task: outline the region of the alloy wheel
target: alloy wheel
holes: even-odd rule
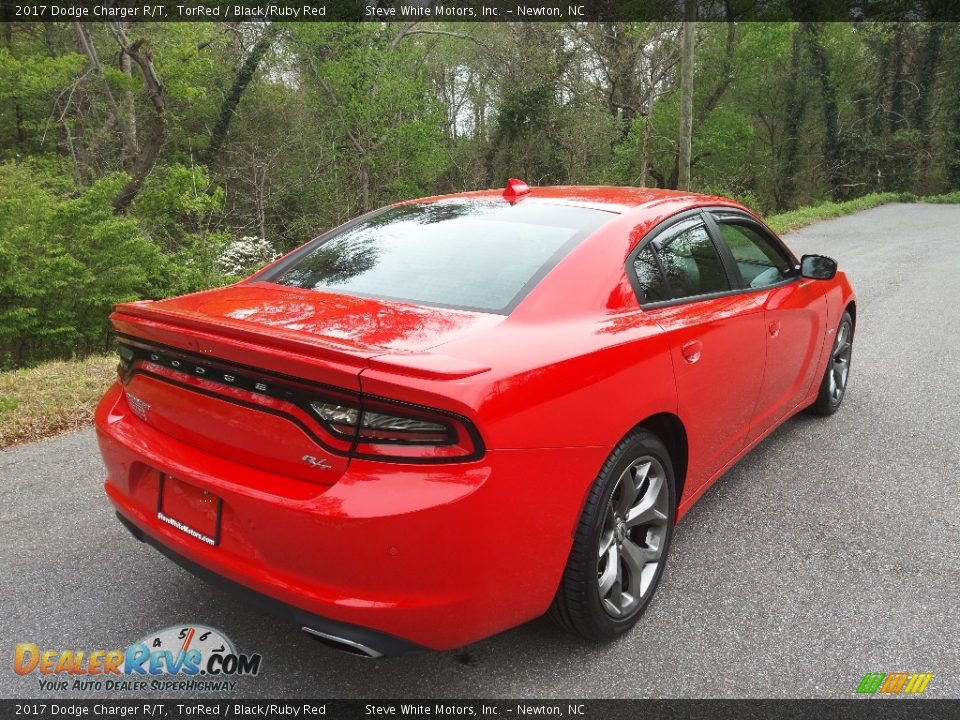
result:
[[[603,609],[613,618],[623,618],[640,605],[651,587],[662,560],[668,534],[669,494],[666,485],[666,473],[661,463],[654,457],[647,455],[635,460],[623,471],[610,497],[598,547],[597,586]]]
[[[831,400],[837,404],[842,397],[848,380],[852,350],[851,325],[847,322],[843,322],[838,330],[837,337],[831,361],[831,366],[829,378],[829,391]]]

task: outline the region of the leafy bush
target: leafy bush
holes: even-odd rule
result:
[[[204,166],[174,164],[158,167],[147,180],[132,209],[142,232],[165,252],[169,270],[159,290],[161,296],[178,295],[221,285],[230,280],[221,268],[220,257],[231,238],[230,234],[219,228],[223,220],[224,191],[210,180],[208,172]]]
[[[38,164],[0,163],[0,367],[18,366],[50,358],[83,355],[106,346],[108,339],[107,317],[114,303],[162,294],[168,265],[156,245],[143,237],[134,218],[115,216],[110,202],[127,179],[122,175],[110,175],[83,190],[65,187],[64,174]]]
[[[954,191],[938,195],[927,196],[921,199],[924,202],[939,204],[952,204],[956,203],[960,204],[960,190]]]
[[[911,193],[901,193],[888,192],[869,194],[852,200],[841,202],[827,202],[817,205],[800,208],[768,217],[767,222],[775,231],[782,234],[795,230],[818,221],[838,217],[868,209],[892,202],[913,202],[917,201],[917,196]]]

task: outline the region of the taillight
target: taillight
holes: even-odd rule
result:
[[[475,430],[465,419],[436,410],[397,403],[384,399],[364,396],[360,404],[347,404],[319,399],[309,402],[312,411],[331,433],[343,438],[354,438],[356,442],[353,454],[359,457],[389,461],[417,461],[438,462],[471,459],[482,455],[482,446]]]
[[[329,427],[333,432],[371,442],[390,442],[420,444],[450,444],[456,441],[456,435],[450,426],[444,423],[409,416],[365,410],[355,406],[347,406],[331,402],[314,401],[309,404],[314,411]]]
[[[194,357],[182,351],[151,346],[130,345],[122,341],[119,345],[120,362],[117,373],[126,385],[134,373],[141,372],[196,388],[199,383],[221,388],[238,402],[237,390],[250,394],[246,397],[274,412],[289,416],[303,428],[302,420],[310,418],[323,430],[315,439],[328,450],[344,455],[393,462],[455,462],[475,459],[483,456],[483,445],[478,433],[467,419],[446,411],[357,394],[335,388],[315,385],[290,378],[269,375],[252,369],[229,365],[208,357]]]
[[[120,360],[117,368],[118,376],[122,383],[126,384],[135,358],[136,354],[133,348],[124,344],[120,344],[118,350]]]
[[[331,432],[345,439],[353,439],[356,435],[356,431],[361,413],[359,406],[347,405],[326,401],[315,400],[310,402],[310,407],[317,416],[327,427]]]

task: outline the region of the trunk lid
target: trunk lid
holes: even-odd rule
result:
[[[361,372],[370,365],[405,375],[449,379],[487,370],[462,360],[428,352],[429,348],[502,321],[501,316],[285,288],[266,283],[247,283],[163,301],[120,304],[111,319],[123,351],[131,356],[125,388],[132,411],[155,428],[190,445],[252,467],[326,485],[334,484],[347,469],[351,442],[332,434],[311,410],[311,399],[359,403]]]
[[[212,323],[220,333],[253,333],[330,349],[359,357],[366,357],[387,352],[422,352],[481,328],[491,327],[504,320],[502,315],[434,307],[281,286],[265,282],[251,282],[151,303],[135,303],[122,308],[137,308],[134,312],[141,315],[161,315],[185,323],[209,327]]]

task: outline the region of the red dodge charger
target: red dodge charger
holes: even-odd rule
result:
[[[301,629],[341,649],[373,657],[463,645],[549,612],[561,623],[592,641],[613,638],[629,630],[648,605],[663,571],[674,525],[720,475],[788,417],[804,408],[825,416],[838,410],[847,384],[856,318],[855,293],[832,259],[814,254],[797,259],[756,215],[729,199],[672,191],[619,187],[530,187],[513,179],[505,189],[405,201],[364,215],[306,244],[237,285],[166,300],[125,303],[110,318],[120,347],[119,380],[99,403],[95,426],[108,473],[105,488],[121,522],[136,536],[199,575],[219,581],[287,614]]]

